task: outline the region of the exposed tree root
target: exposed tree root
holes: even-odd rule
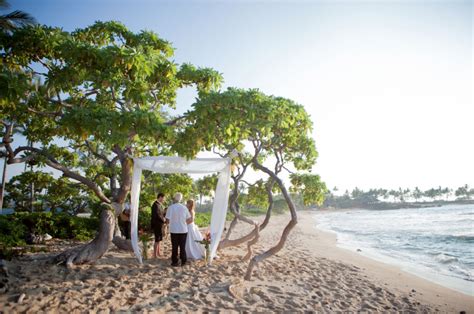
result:
[[[258,263],[280,251],[283,247],[285,243],[289,233],[293,227],[297,224],[297,221],[292,219],[287,225],[284,230],[279,241],[276,245],[265,252],[255,256],[250,260],[244,279],[246,280],[250,280],[252,276],[252,273],[254,268]]]
[[[133,248],[131,242],[131,240],[126,239],[122,237],[116,236],[114,236],[112,240],[112,243],[120,250],[133,252]]]
[[[257,232],[258,234],[258,227],[259,229],[258,223],[236,212],[233,212],[235,217],[234,219],[242,221],[255,226],[253,231],[252,231],[248,234],[240,238],[236,239],[229,239],[231,230],[229,230],[228,235],[228,236],[219,243],[218,249],[220,250],[228,247],[235,246],[239,245],[248,241],[254,237]]]
[[[54,257],[54,262],[58,264],[66,264],[67,268],[71,268],[75,265],[82,264],[95,261],[104,255],[107,251],[112,240],[114,231],[115,219],[114,211],[106,209],[103,209],[100,216],[100,221],[99,232],[95,239],[88,243],[65,251]]]

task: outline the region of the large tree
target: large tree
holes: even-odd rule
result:
[[[251,166],[256,170],[264,174],[278,186],[289,208],[291,219],[283,230],[281,237],[277,244],[264,252],[253,256],[249,264],[245,278],[250,280],[254,268],[258,263],[281,250],[290,232],[297,222],[297,215],[294,203],[281,176],[281,172],[293,168],[297,170],[310,170],[315,162],[317,154],[312,136],[312,123],[309,116],[302,106],[288,99],[266,95],[257,90],[246,90],[230,88],[223,92],[212,92],[201,97],[193,105],[193,110],[185,114],[187,125],[175,145],[181,148],[186,148],[187,155],[193,155],[203,147],[210,149],[214,147],[229,152],[235,149],[239,151],[241,155],[246,151],[250,157]]]
[[[213,195],[213,191],[215,191],[218,180],[218,178],[217,174],[211,174],[213,175],[208,175],[198,179],[195,182],[195,189],[197,193],[199,196],[199,203],[201,209],[202,207],[202,201],[203,197],[210,197]]]
[[[219,86],[222,78],[219,73],[209,68],[197,68],[189,64],[178,65],[172,60],[173,50],[171,44],[149,31],[134,33],[118,22],[97,22],[92,26],[72,32],[45,26],[28,27],[0,34],[0,54],[2,61],[0,72],[0,118],[4,127],[3,138],[9,164],[33,161],[41,166],[48,166],[61,172],[65,176],[83,184],[104,204],[101,214],[101,223],[98,237],[88,244],[60,255],[59,260],[67,261],[68,265],[95,260],[104,254],[113,238],[116,216],[121,210],[131,187],[132,157],[162,153],[173,153],[168,149],[174,140],[174,128],[180,119],[170,119],[166,113],[167,108],[174,107],[177,89],[194,84],[201,95]],[[14,147],[10,140],[12,126],[21,126],[28,141],[37,144]]]

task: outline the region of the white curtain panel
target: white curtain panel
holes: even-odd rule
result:
[[[201,158],[189,160],[179,157],[157,156],[159,157],[152,157],[134,158],[133,177],[131,192],[131,207],[130,211],[131,223],[131,241],[134,252],[139,262],[142,263],[142,256],[141,251],[138,245],[138,215],[139,201],[141,186],[141,178],[142,170],[147,170],[159,173],[192,173],[196,174],[213,173],[218,172],[219,176],[216,188],[214,202],[212,210],[210,230],[211,236],[211,260],[215,257],[217,249],[225,224],[228,203],[231,173],[231,158]],[[176,192],[180,192],[177,188]]]

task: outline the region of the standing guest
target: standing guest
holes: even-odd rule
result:
[[[120,220],[119,222],[122,228],[123,234],[124,235],[126,239],[130,239],[131,224],[130,217],[130,205],[127,201],[124,206],[124,210],[119,216]]]
[[[160,243],[163,238],[163,226],[166,221],[164,215],[164,206],[165,196],[163,193],[159,193],[155,201],[152,206],[151,214],[151,227],[154,232],[155,239],[154,246],[153,258],[157,258],[157,256],[161,256],[160,249]]]
[[[176,193],[173,198],[174,203],[170,206],[168,208],[166,215],[166,220],[169,224],[171,237],[172,250],[172,254],[171,258],[172,262],[171,266],[178,266],[178,249],[181,262],[181,267],[185,265],[187,260],[186,251],[185,247],[188,229],[187,224],[191,223],[192,219],[191,215],[188,210],[184,205],[180,203],[183,197],[182,193]]]

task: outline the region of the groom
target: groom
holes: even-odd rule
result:
[[[185,265],[187,260],[185,247],[186,243],[188,228],[187,224],[192,222],[192,218],[188,210],[184,205],[180,204],[183,197],[182,193],[176,193],[173,198],[174,204],[168,207],[166,215],[166,220],[169,224],[170,231],[171,235],[172,251],[171,261],[172,259],[172,266],[178,266],[178,248],[180,254],[181,266]]]

